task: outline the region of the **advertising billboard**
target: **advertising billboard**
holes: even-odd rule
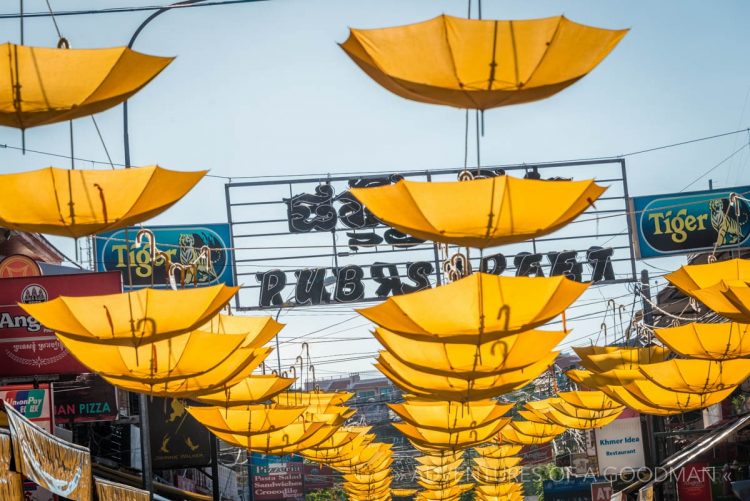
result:
[[[118,411],[117,397],[115,388],[98,376],[88,373],[85,378],[80,378],[74,381],[56,382],[52,383],[54,399],[54,414],[56,423],[75,423],[101,421],[113,421],[117,419]]]
[[[184,284],[213,285],[221,283],[235,286],[233,253],[231,249],[231,238],[228,224],[208,224],[202,225],[152,226],[146,228],[153,233],[153,244],[157,251],[155,260],[151,256],[151,236],[144,236],[138,246],[135,239],[142,228],[132,227],[99,234],[95,239],[96,271],[116,271],[121,273],[125,289],[148,287],[168,287],[170,272],[168,267],[170,263],[174,264],[171,275],[178,282],[184,280]],[[209,257],[201,257],[203,247],[210,249]],[[194,268],[188,269],[193,264]]]
[[[750,185],[725,189],[635,197],[629,201],[632,228],[637,258],[649,258],[706,251],[746,247],[750,246],[750,203],[743,199],[750,196]]]
[[[0,399],[7,405],[13,408],[30,421],[46,431],[52,433],[53,429],[52,416],[52,404],[50,390],[48,384],[40,384],[35,388],[31,385],[20,385],[4,386],[0,387]]]
[[[303,480],[304,470],[304,465],[301,457],[289,456],[269,456],[261,454],[253,453],[252,458],[253,490],[253,499],[259,501],[282,500],[292,501],[293,500],[304,499],[304,484]]]
[[[597,457],[600,474],[607,476],[618,474],[625,468],[641,468],[645,466],[645,461],[640,416],[615,419],[612,423],[595,430]]]
[[[152,397],[148,404],[152,463],[154,470],[206,466],[210,464],[210,440],[209,433],[205,427],[188,414],[183,404],[177,399]]]
[[[42,302],[61,296],[82,296],[117,293],[121,291],[120,273],[82,273],[80,274],[14,278],[0,279],[0,376],[11,377],[58,374],[77,374],[89,371],[73,357],[56,338],[53,332],[45,328],[35,319],[24,312],[16,303]]]

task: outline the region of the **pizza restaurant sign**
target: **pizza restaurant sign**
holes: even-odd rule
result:
[[[692,253],[716,249],[746,247],[750,246],[750,205],[745,199],[750,197],[750,185],[726,189],[637,197],[631,199],[629,205],[633,234],[637,257],[646,258]]]

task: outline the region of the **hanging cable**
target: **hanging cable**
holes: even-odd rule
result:
[[[110,154],[106,145],[95,117],[91,114],[91,118],[105,153],[110,166],[114,171],[115,166],[111,158]]]

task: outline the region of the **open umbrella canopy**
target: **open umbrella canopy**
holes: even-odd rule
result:
[[[283,455],[297,453],[302,450],[308,449],[324,441],[337,431],[343,421],[336,424],[327,424],[319,422],[311,423],[300,423],[296,422],[278,430],[263,434],[241,435],[214,430],[210,431],[223,441],[235,446],[256,452],[271,455]]]
[[[350,473],[354,472],[363,473],[379,471],[388,467],[389,462],[392,461],[391,444],[379,443],[374,442],[360,448],[355,456],[339,461],[333,461],[329,463],[330,466],[345,473]]]
[[[17,231],[36,232],[76,238],[121,228],[143,222],[163,212],[182,198],[197,184],[207,171],[184,172],[167,170],[157,166],[148,166],[128,169],[108,170],[70,170],[51,167],[22,173],[0,174],[0,226]]]
[[[552,408],[543,411],[539,410],[530,411],[537,416],[543,416],[547,423],[569,429],[567,428],[583,430],[600,428],[610,423],[619,417],[623,409],[613,411],[605,411],[609,413],[597,416],[587,417],[591,414],[583,414],[597,411],[586,411],[579,409],[577,413],[571,414],[561,411],[558,407],[568,405],[563,402],[562,404],[558,403],[551,404]],[[573,412],[577,409],[573,407]],[[572,406],[567,407],[569,410]]]
[[[123,390],[155,396],[177,398],[195,398],[205,394],[212,394],[232,387],[251,375],[254,370],[264,361],[271,352],[272,348],[242,348],[231,355],[226,362],[213,369],[200,374],[159,381],[142,377],[106,375],[101,376],[110,383]]]
[[[565,401],[559,401],[557,402],[550,402],[549,407],[546,411],[554,411],[553,414],[558,415],[562,415],[574,418],[586,420],[596,420],[613,416],[619,416],[625,407],[618,403],[618,406],[610,409],[602,410],[593,410],[586,408],[578,407],[571,405]],[[614,403],[614,401],[608,397],[607,398]],[[562,426],[567,426],[563,424]]]
[[[515,428],[511,426],[507,426],[502,429],[497,437],[497,442],[502,445],[512,444],[515,445],[538,445],[547,443],[553,440],[557,436],[555,435],[539,436],[527,435],[520,432]]]
[[[212,317],[204,325],[200,326],[198,330],[217,334],[248,334],[248,339],[247,344],[251,344],[256,347],[262,346],[274,338],[274,336],[285,326],[269,316],[246,316],[228,315],[220,313]]]
[[[566,375],[575,382],[588,388],[594,389],[606,385],[623,386],[635,380],[642,380],[646,379],[642,372],[638,369],[614,369],[599,373],[583,370],[571,369],[566,372]]]
[[[475,273],[450,284],[409,294],[390,297],[384,302],[372,307],[356,310],[362,315],[387,330],[412,338],[432,339],[437,341],[476,344],[498,339],[508,335],[535,328],[558,316],[586,290],[588,284],[576,282],[562,276],[546,277],[508,277],[482,273]]]
[[[671,350],[676,353],[686,357],[710,360],[726,360],[750,356],[750,325],[732,322],[726,323],[698,323],[694,322],[671,328],[654,329],[655,336]]]
[[[310,391],[305,392],[295,391],[281,393],[274,398],[275,402],[281,405],[287,405],[291,406],[302,405],[308,406],[312,410],[316,410],[322,412],[329,406],[334,406],[342,404],[350,399],[354,393],[346,392],[332,392]]]
[[[429,465],[421,464],[416,466],[415,471],[422,478],[432,481],[438,481],[447,479],[451,477],[456,473],[463,469],[464,462],[462,457],[463,451],[458,451],[451,454],[452,456],[457,457],[452,462],[441,465]]]
[[[442,451],[441,453],[429,454],[418,456],[414,458],[418,466],[421,465],[429,467],[437,467],[444,466],[463,459],[463,451]]]
[[[544,437],[553,436],[553,437],[562,433],[567,430],[564,426],[545,424],[528,421],[517,421],[515,420],[510,422],[511,427],[519,433],[524,435],[542,438]]]
[[[657,346],[642,348],[621,348],[603,353],[596,353],[588,354],[575,348],[574,349],[581,359],[579,363],[588,370],[599,373],[617,369],[638,369],[639,365],[661,362],[667,359],[671,354],[668,349]]]
[[[375,434],[363,434],[357,436],[349,442],[338,447],[332,448],[326,448],[322,449],[317,446],[301,451],[300,454],[306,458],[316,462],[325,463],[336,461],[341,461],[350,460],[358,455],[360,448],[364,447],[373,442],[375,438]],[[333,438],[332,437],[318,445],[323,445]],[[335,433],[334,435],[340,434],[341,430]]]
[[[493,497],[507,496],[515,492],[521,492],[523,489],[523,483],[507,482],[505,483],[498,483],[486,485],[478,485],[476,488],[476,494]]]
[[[349,426],[345,427],[342,427],[328,439],[315,447],[310,449],[311,452],[322,452],[326,451],[339,452],[346,446],[350,446],[358,437],[373,436],[370,432],[372,428],[371,426]]]
[[[511,457],[493,458],[477,457],[473,459],[474,464],[486,470],[496,469],[497,470],[511,468],[520,465],[523,459],[522,457]]]
[[[375,365],[381,372],[397,386],[408,393],[428,399],[466,402],[486,399],[498,396],[524,386],[544,372],[554,361],[559,352],[554,352],[541,358],[540,361],[528,367],[496,376],[491,376],[471,378],[459,378],[430,374],[418,371],[400,362],[385,351],[381,351],[378,361]]]
[[[498,421],[514,404],[501,404],[494,400],[489,399],[470,402],[437,401],[420,398],[409,398],[402,404],[386,404],[406,422],[418,427],[434,429],[440,431],[458,431],[467,430]]]
[[[7,43],[0,45],[0,56],[5,63],[0,74],[0,125],[23,129],[34,126],[54,123],[94,114],[118,105],[140,90],[165,68],[174,58],[147,55],[122,47],[99,49],[69,49],[32,47]]]
[[[603,385],[598,388],[615,400],[632,409],[642,414],[656,415],[661,416],[677,415],[686,411],[682,409],[669,409],[647,404],[637,398],[624,386],[608,385]]]
[[[209,429],[240,435],[253,435],[270,432],[281,429],[295,422],[304,412],[305,407],[290,407],[258,405],[250,407],[246,410],[232,409],[223,409],[219,407],[201,407],[191,406],[187,408],[191,416]]]
[[[73,339],[128,346],[136,346],[143,342],[151,342],[175,336],[198,328],[218,312],[240,288],[221,285],[176,290],[147,288],[125,293],[78,297],[60,296],[50,301],[18,305],[47,328],[57,333]]]
[[[570,391],[566,392],[558,392],[556,396],[571,406],[596,411],[603,411],[620,408],[621,406],[619,403],[613,400],[604,393],[596,391]]]
[[[202,403],[216,406],[231,407],[242,407],[266,401],[270,399],[281,392],[286,390],[295,382],[295,378],[284,378],[272,375],[253,375],[246,378],[234,385],[223,390],[213,392],[195,397],[195,400]]]
[[[349,37],[341,46],[361,69],[383,87],[404,98],[426,103],[439,104],[461,108],[485,109],[540,100],[555,94],[583,77],[601,62],[626,34],[628,30],[610,30],[578,24],[562,16],[528,20],[474,20],[442,15],[427,21],[403,26],[367,30],[351,29]]]
[[[510,418],[503,418],[467,430],[452,432],[440,431],[432,429],[415,426],[408,423],[392,423],[393,426],[411,440],[427,444],[432,447],[450,449],[464,448],[473,446],[488,441],[492,436],[497,434],[510,420]]]
[[[157,341],[141,343],[137,346],[121,346],[73,339],[61,334],[57,336],[61,343],[83,364],[97,374],[151,385],[190,378],[197,389],[215,388],[220,385],[225,385],[241,373],[247,378],[272,350],[271,348],[256,348],[243,345],[246,339],[245,335],[219,335],[197,331],[193,331]]]
[[[441,375],[471,375],[478,374],[489,375],[512,371],[526,367],[538,361],[540,353],[548,353],[568,334],[561,331],[541,331],[533,330],[503,337],[499,339],[479,344],[474,343],[442,342],[434,340],[412,338],[395,333],[379,327],[373,333],[376,339],[394,356],[403,363],[421,371]]]
[[[343,475],[343,479],[347,482],[356,484],[373,485],[386,480],[390,480],[391,476],[391,472],[389,468],[382,471],[370,474],[364,474],[352,473]]]
[[[416,494],[417,490],[417,489],[398,488],[396,489],[391,489],[391,495],[394,497],[410,497]]]
[[[443,501],[448,498],[457,496],[472,489],[475,484],[461,484],[442,490],[427,490],[419,492],[418,495],[419,496],[426,500],[433,501]]]
[[[672,359],[665,362],[641,366],[640,371],[653,383],[670,391],[692,393],[710,393],[738,386],[750,376],[750,359],[737,359],[724,361],[679,359]]]
[[[634,381],[624,387],[632,395],[637,399],[648,406],[669,410],[679,410],[683,412],[701,409],[720,402],[729,396],[736,387],[734,386],[719,391],[707,393],[692,393],[672,391],[662,387],[648,380]]]
[[[480,457],[493,458],[511,457],[520,453],[522,446],[518,445],[493,445],[495,444],[473,448]]]
[[[394,184],[367,188],[351,188],[351,193],[379,219],[397,230],[421,239],[469,247],[484,248],[519,242],[549,234],[566,225],[589,207],[607,189],[589,181],[554,181],[522,179],[504,175],[490,178],[450,182],[420,182],[401,180]]]
[[[746,283],[750,282],[750,261],[743,259],[730,259],[732,260],[719,261],[709,264],[687,265],[681,267],[677,270],[664,276],[666,279],[683,292],[692,296],[695,291],[702,289],[706,289],[716,285],[722,281],[731,282],[742,282]]]
[[[714,285],[706,288],[691,291],[693,297],[718,314],[736,322],[745,323],[750,323],[750,286],[745,282],[723,280]]]
[[[522,474],[522,467],[518,466],[501,469],[487,468],[477,465],[472,468],[472,475],[475,480],[481,484],[501,483],[511,482]]]

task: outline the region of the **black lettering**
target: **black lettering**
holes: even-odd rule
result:
[[[371,276],[376,283],[379,284],[375,292],[376,296],[380,298],[384,298],[390,295],[398,295],[402,294],[402,284],[396,264],[391,264],[376,262],[371,265],[370,270]],[[388,275],[384,274],[387,270]]]
[[[420,262],[407,263],[407,277],[413,281],[415,285],[402,284],[401,289],[403,293],[409,293],[416,292],[420,290],[427,289],[431,287],[429,276],[433,273],[434,269],[433,265],[429,262],[420,261]]]
[[[360,233],[348,232],[345,234],[349,237],[348,246],[353,251],[357,251],[361,247],[373,247],[383,242],[383,238],[373,231],[370,233]]]
[[[384,234],[386,244],[387,243],[399,247],[411,247],[425,242],[425,241],[405,234],[395,229],[391,228],[386,230]]]
[[[592,269],[592,273],[591,282],[595,283],[604,280],[615,280],[616,276],[611,262],[611,258],[613,254],[613,248],[604,248],[596,246],[591,246],[586,253],[587,260]]]
[[[578,281],[582,281],[582,264],[577,261],[577,251],[563,251],[561,252],[551,252],[547,254],[551,267],[550,272],[550,276],[556,276],[563,275],[572,280]]]
[[[317,305],[328,301],[330,297],[324,286],[324,282],[326,270],[325,268],[314,268],[308,269],[298,270],[294,272],[297,281],[295,289],[295,302],[299,305]]]
[[[514,264],[516,267],[516,276],[528,276],[545,277],[542,267],[542,254],[534,254],[526,252],[519,252],[514,258]]]
[[[364,295],[364,286],[362,282],[364,273],[361,267],[354,265],[348,265],[336,270],[337,281],[334,295],[337,302],[353,302],[363,299]]]
[[[286,285],[286,274],[282,271],[278,269],[256,274],[256,278],[260,283],[259,306],[263,307],[274,306],[279,306],[283,304],[283,299],[280,293]]]
[[[315,187],[315,195],[307,194],[300,194],[284,200],[287,205],[288,224],[290,233],[298,233],[309,232],[313,230],[324,231],[334,231],[337,221],[337,213],[332,204],[334,192],[333,187],[329,184],[324,184]]]
[[[338,215],[341,222],[346,226],[353,229],[358,229],[378,226],[381,222],[369,211],[348,191],[340,195],[337,199],[341,204],[338,210]]]
[[[497,275],[501,275],[505,271],[507,267],[507,261],[504,255],[499,253],[483,258],[481,263],[480,270],[481,272],[486,273]]]

